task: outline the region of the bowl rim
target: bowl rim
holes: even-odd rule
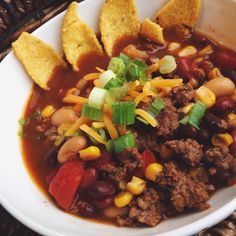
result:
[[[208,214],[201,219],[189,224],[166,233],[156,234],[152,234],[152,236],[178,236],[176,235],[186,236],[195,234],[202,230],[209,228],[223,220],[233,212],[236,210],[236,197],[230,201],[226,204],[217,210]],[[65,236],[61,233],[59,233],[40,224],[26,216],[15,208],[0,192],[0,203],[4,209],[8,211],[13,217],[26,226],[34,231],[46,236]],[[36,33],[40,31],[41,27],[45,27],[55,21],[63,15],[66,12],[64,11],[59,14],[44,24],[31,33]],[[79,2],[79,6],[91,4],[93,0],[84,0],[83,2]],[[7,60],[8,56],[13,53],[12,49],[5,58],[4,58],[2,62]],[[235,3],[236,3],[236,0],[228,0]]]

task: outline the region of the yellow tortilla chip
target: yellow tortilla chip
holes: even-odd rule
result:
[[[100,19],[100,28],[102,39],[107,55],[111,57],[113,53],[113,49],[116,42],[120,39],[125,36],[137,37],[139,32],[140,26],[134,0],[106,0],[102,8]]]
[[[52,48],[48,45],[43,42],[36,37],[25,32],[12,44],[12,46],[14,51],[16,55],[21,62],[24,66],[26,70],[31,77],[40,87],[44,89],[48,89],[47,85],[52,75],[55,68],[59,66],[65,67],[66,65],[64,61],[60,55]]]
[[[170,27],[176,25],[183,25],[192,28],[195,24],[197,21],[200,11],[201,4],[201,0],[171,0],[157,13],[156,18],[157,22],[163,27]]]
[[[165,41],[163,35],[163,28],[159,25],[153,22],[149,19],[145,19],[142,24],[140,34],[151,41],[156,43],[164,45]]]
[[[77,13],[78,3],[73,1],[68,8],[63,21],[62,32],[62,44],[65,55],[68,61],[72,66],[75,71],[79,71],[78,65],[78,61],[81,56],[88,53],[94,52],[100,55],[103,55],[103,50],[92,29],[85,24],[79,17]]]

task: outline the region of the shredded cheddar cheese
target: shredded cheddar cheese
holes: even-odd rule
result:
[[[84,124],[80,126],[80,130],[84,131],[86,133],[93,138],[98,142],[103,144],[107,143],[106,142],[101,135],[100,135],[95,131],[87,125],[85,124]]]
[[[151,126],[156,127],[158,124],[155,118],[149,114],[149,113],[142,109],[136,109],[135,112],[135,114],[140,116],[148,122]]]
[[[117,130],[112,122],[111,118],[109,116],[105,115],[103,117],[103,122],[108,131],[108,132],[112,139],[116,139],[120,136],[119,135]]]
[[[80,104],[87,103],[88,101],[88,99],[80,96],[73,95],[69,95],[65,97],[64,96],[63,102],[70,103]]]

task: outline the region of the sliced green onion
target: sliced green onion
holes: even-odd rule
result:
[[[103,115],[103,111],[93,107],[91,107],[87,104],[83,104],[81,115],[82,113],[82,116],[84,116],[96,121],[102,121]]]
[[[141,68],[146,69],[148,66],[145,62],[141,60],[136,59],[132,61],[134,64]]]
[[[148,77],[145,71],[146,66],[147,67],[146,63],[143,62],[138,60],[134,60],[128,64],[126,68],[126,72],[125,76],[127,81],[134,81],[139,80],[143,85],[148,79]]]
[[[31,118],[29,117],[25,118],[22,118],[18,120],[18,122],[20,126],[25,126],[29,124],[31,120]]]
[[[120,58],[116,57],[112,57],[114,58],[111,58],[108,68],[108,70],[110,70],[114,72],[117,76],[120,76],[124,74],[125,68],[126,67],[124,61]]]
[[[107,136],[105,130],[104,129],[100,129],[92,128],[99,134],[100,134],[101,137],[106,141],[107,140]],[[89,138],[94,145],[98,145],[99,144],[96,139],[92,138],[94,137],[89,136]]]
[[[203,103],[199,101],[198,101],[192,109],[190,113],[181,120],[180,119],[180,123],[185,125],[189,123],[189,124],[198,129],[200,129],[199,126],[207,108],[207,106]]]
[[[141,117],[138,116],[135,118],[144,124],[147,125],[149,125],[149,124],[146,120]]]
[[[99,84],[103,87],[112,79],[116,77],[116,76],[112,70],[108,70],[104,72],[100,75],[99,80]]]
[[[121,60],[122,58],[122,60],[125,65],[127,65],[133,60],[130,58],[126,55],[122,53],[121,53],[119,57]]]
[[[113,124],[118,125],[130,125],[135,123],[135,103],[133,102],[119,102],[121,103],[116,103],[112,105],[112,120]]]
[[[162,109],[163,110],[165,107],[165,101],[164,103],[163,99],[159,98],[156,98],[151,104],[147,111],[154,117],[158,116]]]
[[[119,87],[120,85],[119,81],[117,79],[113,78],[112,79],[108,81],[104,87],[104,89],[108,90],[114,87]]]
[[[159,70],[161,74],[168,74],[174,71],[177,67],[177,66],[176,62],[175,57],[168,55],[164,56],[159,62]]]
[[[114,141],[114,147],[115,153],[119,153],[123,152],[125,148],[131,148],[135,147],[135,138],[133,133],[129,133],[129,134],[124,135]]]
[[[107,90],[95,87],[94,87],[91,92],[88,99],[88,105],[95,108],[100,109],[101,109],[104,103],[106,94],[107,92]]]
[[[106,142],[105,146],[106,146],[107,151],[111,153],[114,152],[114,140],[108,140],[110,141]]]
[[[115,103],[120,101],[122,98],[126,96],[127,92],[127,88],[123,86],[124,87],[118,87],[109,89],[109,90],[106,95],[105,99],[106,103],[110,106]]]
[[[189,120],[189,117],[191,116],[187,115],[179,121],[180,123],[184,125],[188,124]]]

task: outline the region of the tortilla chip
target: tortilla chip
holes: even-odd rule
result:
[[[89,53],[94,52],[100,55],[103,55],[103,51],[101,46],[95,35],[94,31],[83,22],[79,17],[77,13],[78,3],[73,1],[69,6],[64,18],[63,22],[62,31],[62,44],[65,55],[68,61],[72,66],[75,71],[79,71],[78,64],[79,58],[83,55]]]
[[[164,45],[165,41],[163,35],[163,28],[159,25],[153,22],[149,19],[145,19],[142,24],[140,34],[151,41],[155,43]]]
[[[135,5],[134,0],[106,0],[102,8],[100,19],[100,28],[102,39],[107,55],[111,57],[113,54],[113,49],[116,42],[120,39],[125,36],[130,37],[130,36],[135,38],[138,37],[139,30],[140,28],[140,24],[138,18],[137,11]]]
[[[48,89],[47,85],[52,75],[55,68],[59,66],[64,66],[65,68],[66,64],[60,55],[52,48],[46,44],[36,37],[25,32],[23,32],[19,38],[12,44],[13,49],[17,57],[21,62],[30,76],[40,87],[44,89]]]
[[[183,25],[188,27],[193,28],[198,19],[198,18],[200,11],[201,4],[201,0],[171,0],[157,13],[156,18],[157,21],[163,28],[170,27],[177,25]]]

